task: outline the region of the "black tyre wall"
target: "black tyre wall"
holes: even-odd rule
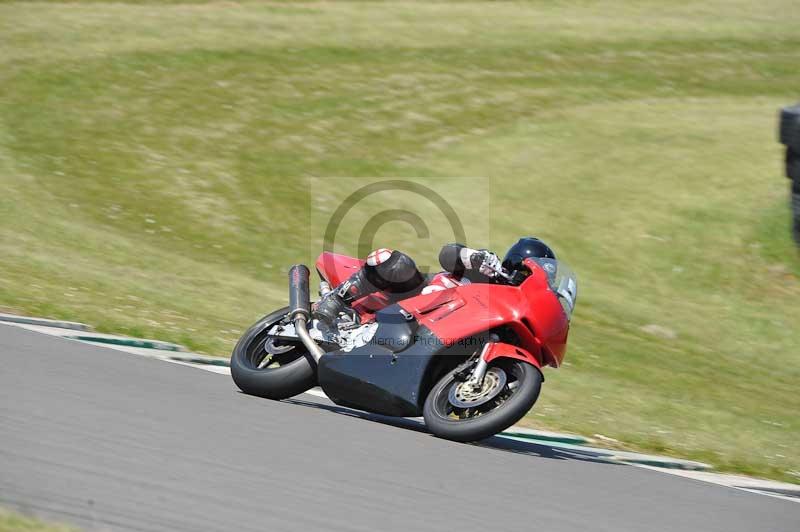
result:
[[[793,236],[797,245],[800,246],[800,179],[795,179],[793,183],[791,200],[792,204],[793,226]]]
[[[791,193],[791,206],[793,222],[792,223],[792,231],[795,242],[800,246],[800,152],[791,148],[787,148],[786,161],[786,175],[792,180]]]
[[[780,114],[779,141],[787,147],[786,162],[786,176],[793,180],[791,194],[792,226],[793,237],[798,246],[800,246],[800,104],[782,109]]]
[[[786,158],[786,173],[787,177],[793,180],[797,183],[800,182],[800,151],[795,151],[791,149],[787,149]]]
[[[780,115],[779,138],[780,142],[797,153],[800,153],[800,104],[782,109]]]

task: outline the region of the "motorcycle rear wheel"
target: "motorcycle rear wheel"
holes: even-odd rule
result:
[[[235,383],[244,393],[261,397],[278,400],[295,396],[312,388],[317,385],[316,366],[311,356],[299,340],[291,344],[293,348],[287,352],[274,355],[267,359],[270,354],[264,349],[269,336],[266,332],[288,313],[288,307],[276,311],[264,317],[246,331],[233,349],[230,362],[231,375]]]
[[[476,441],[487,438],[506,429],[521,419],[533,406],[538,398],[543,380],[541,373],[538,369],[530,364],[515,359],[498,359],[490,365],[489,372],[494,368],[500,368],[507,377],[503,383],[503,389],[489,401],[472,408],[464,408],[453,404],[450,399],[454,396],[453,388],[462,384],[454,378],[456,371],[448,373],[433,388],[426,399],[423,410],[426,425],[433,434],[444,439],[462,442]]]

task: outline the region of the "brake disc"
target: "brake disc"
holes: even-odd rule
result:
[[[486,373],[482,385],[475,389],[468,381],[464,382],[459,382],[451,388],[448,395],[448,399],[451,404],[458,408],[472,408],[483,405],[496,397],[505,388],[507,381],[507,376],[503,369],[496,367],[492,367]]]

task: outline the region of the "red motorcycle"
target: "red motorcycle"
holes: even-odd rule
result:
[[[299,264],[289,269],[290,305],[264,317],[246,332],[234,348],[231,359],[231,375],[242,392],[278,400],[297,395],[319,385],[335,404],[384,415],[407,417],[423,416],[432,434],[455,441],[477,441],[504,430],[522,418],[536,402],[544,379],[540,370],[545,366],[558,367],[564,358],[570,321],[577,294],[576,277],[560,260],[526,258],[523,271],[498,271],[502,284],[474,283],[394,301],[391,294],[376,292],[355,302],[351,314],[342,314],[335,324],[323,324],[312,318],[309,291],[309,268]],[[330,286],[337,286],[364,265],[359,259],[324,252],[316,263],[323,293]]]

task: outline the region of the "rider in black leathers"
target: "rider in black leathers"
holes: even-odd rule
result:
[[[384,290],[399,299],[416,295],[430,282],[417,268],[414,260],[403,252],[383,248],[369,254],[363,267],[344,282],[325,295],[314,307],[313,314],[319,320],[331,323],[355,301],[371,293]],[[487,250],[477,250],[455,243],[444,245],[439,253],[439,262],[446,273],[444,279],[433,278],[434,283],[443,281],[441,289],[471,282],[485,282],[489,283],[504,282],[505,278],[499,273],[503,270],[509,272],[522,270],[522,260],[531,257],[555,258],[553,251],[539,239],[530,237],[521,239],[511,247],[502,262],[495,254]]]

